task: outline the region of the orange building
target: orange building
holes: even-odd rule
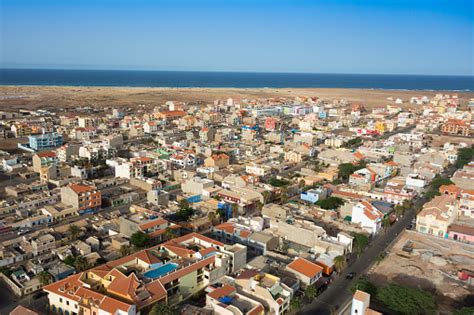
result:
[[[93,212],[99,209],[101,205],[101,192],[96,189],[96,187],[87,185],[77,184],[73,184],[61,188],[61,202],[65,204],[70,205],[76,208],[79,214],[81,214]]]

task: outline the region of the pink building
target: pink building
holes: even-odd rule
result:
[[[453,224],[448,227],[448,238],[451,239],[463,242],[474,243],[474,227],[462,225],[454,224]]]

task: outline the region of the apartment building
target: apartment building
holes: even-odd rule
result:
[[[63,136],[56,132],[52,132],[50,133],[45,133],[37,135],[29,135],[28,137],[29,143],[29,147],[34,150],[38,151],[42,150],[49,149],[61,146],[63,143]]]
[[[95,211],[99,209],[101,205],[101,192],[97,190],[94,186],[79,184],[71,184],[61,188],[61,202],[67,205],[71,205],[76,209],[79,214],[90,213]]]

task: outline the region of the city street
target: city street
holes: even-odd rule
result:
[[[304,306],[298,314],[330,314],[345,304],[351,297],[350,287],[352,282],[356,280],[368,270],[376,260],[377,256],[385,252],[399,235],[404,232],[406,227],[416,216],[417,210],[421,208],[428,201],[424,196],[415,201],[413,207],[401,218],[391,226],[388,230],[384,232],[371,242],[368,247],[353,264],[348,267],[329,287],[310,304]],[[450,177],[457,170],[452,166],[443,171],[443,176]],[[356,271],[357,277],[351,280],[346,279],[345,274]]]

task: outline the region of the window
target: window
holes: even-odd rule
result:
[[[63,301],[63,299],[61,298],[59,300],[61,304]]]

